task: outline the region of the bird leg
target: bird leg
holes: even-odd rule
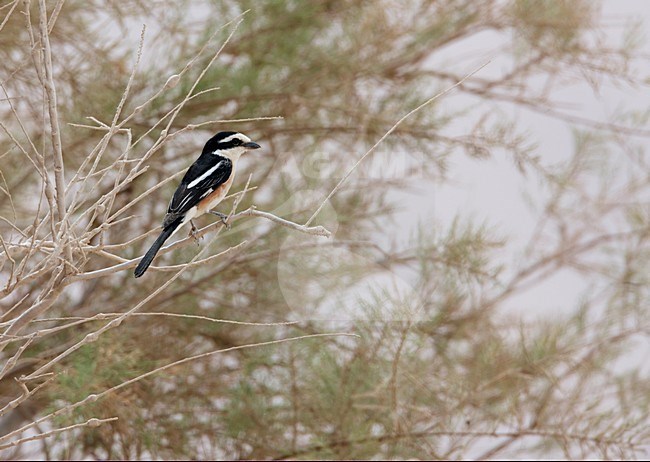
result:
[[[191,229],[188,235],[192,237],[198,245],[201,238],[202,237],[197,235],[198,230],[194,224],[192,220],[190,220]]]
[[[229,222],[228,221],[228,215],[212,210],[208,212],[219,217],[224,225],[229,231],[231,227],[231,226]]]

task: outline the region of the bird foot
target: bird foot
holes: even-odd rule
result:
[[[191,227],[188,236],[192,237],[195,241],[198,246],[200,242],[200,239],[203,237],[198,235],[198,230],[194,224],[192,220],[190,220],[190,223]]]
[[[231,229],[231,225],[228,221],[228,215],[212,210],[208,212],[219,217],[226,228],[229,230]]]

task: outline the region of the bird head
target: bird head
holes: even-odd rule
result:
[[[259,149],[260,145],[254,142],[244,134],[236,132],[229,131],[227,132],[221,132],[212,137],[206,144],[202,152],[220,155],[230,158],[237,158],[245,152],[250,150]]]

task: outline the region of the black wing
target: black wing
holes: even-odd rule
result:
[[[208,154],[206,157],[202,156],[190,167],[173,196],[170,202],[167,213],[173,216],[179,216],[185,213],[229,178],[232,172],[232,163],[228,158],[212,154]]]

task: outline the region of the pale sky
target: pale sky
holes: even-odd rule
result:
[[[452,182],[441,187],[437,185],[428,191],[434,197],[434,207],[428,207],[421,203],[412,214],[434,226],[441,222],[449,223],[458,212],[479,220],[484,219],[516,239],[528,236],[534,223],[533,217],[522,196],[522,190],[534,191],[529,182],[514,173],[511,161],[505,156],[497,154],[487,161],[468,160],[465,156],[455,156],[451,173]],[[611,121],[611,115],[622,106],[631,109],[647,110],[650,106],[650,91],[647,87],[635,89],[627,87],[616,88],[610,84],[602,85],[599,94],[595,94],[588,83],[566,89],[553,95],[559,100],[575,103],[574,114],[604,122]],[[506,115],[514,117],[532,134],[531,138],[539,144],[538,152],[545,161],[556,161],[568,158],[573,151],[573,138],[570,125],[562,121],[503,104],[499,106]],[[580,278],[568,272],[563,272],[546,283],[525,294],[522,303],[529,313],[552,315],[557,310],[562,311],[574,305],[574,301],[585,287]],[[608,39],[614,44],[620,43],[623,27],[628,21],[639,20],[650,25],[650,1],[640,0],[606,0],[603,5],[603,18],[605,23],[615,25],[607,28]],[[475,43],[476,49],[471,51],[485,50],[486,57],[500,39],[486,34]],[[481,63],[480,53],[472,54],[474,64],[465,66],[464,73],[471,70]],[[493,73],[502,63],[494,61],[488,65],[487,73]],[[454,104],[464,99],[459,96],[446,98],[445,103]],[[645,61],[645,74],[650,76],[650,61]],[[645,43],[644,50],[650,57],[650,45]],[[648,141],[638,138],[639,143]]]

